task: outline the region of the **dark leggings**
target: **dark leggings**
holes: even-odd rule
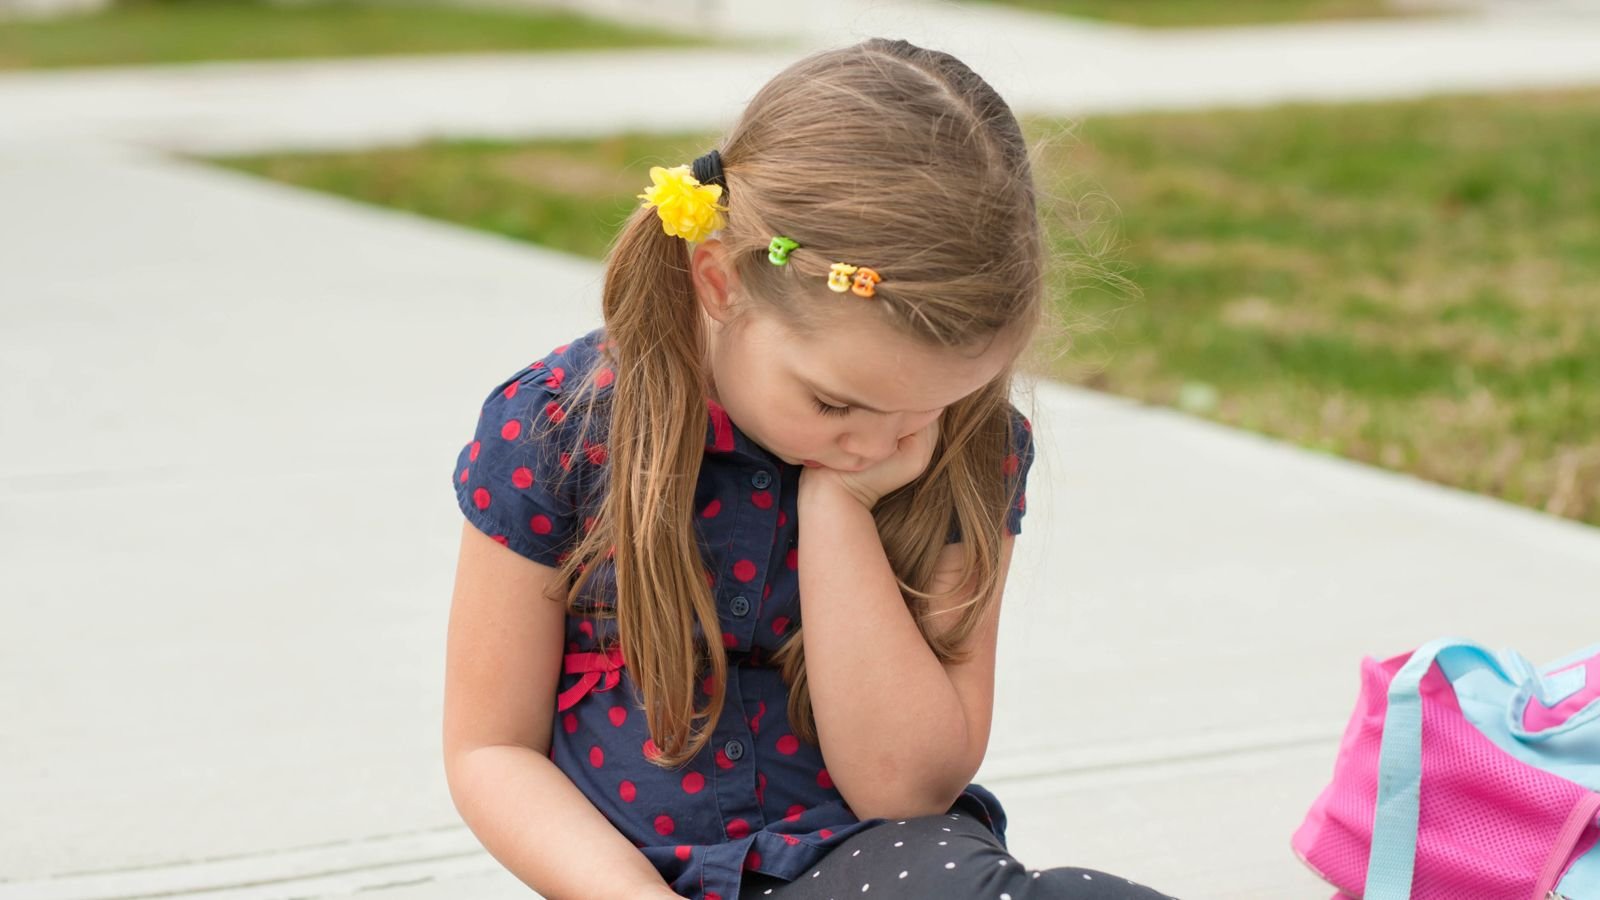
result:
[[[1170,900],[1169,896],[1116,876],[1093,870],[1064,867],[1032,871],[1011,856],[988,828],[965,811],[880,823],[851,836],[792,882],[756,872],[745,872],[740,891],[741,900],[842,900],[867,894],[872,897],[967,900]]]

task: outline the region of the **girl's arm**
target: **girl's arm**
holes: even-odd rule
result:
[[[599,897],[634,898],[677,898],[653,866],[548,757],[564,642],[565,606],[543,598],[555,570],[523,557],[492,540],[469,523],[464,523],[448,629],[444,715],[444,758],[450,794],[462,818],[491,855],[528,886],[551,900]]]
[[[945,813],[964,788],[976,767],[963,704],[955,685],[914,623],[885,554],[869,508],[831,479],[802,479],[797,499],[799,521],[798,562],[807,678],[821,747],[832,779],[857,818],[904,818]]]

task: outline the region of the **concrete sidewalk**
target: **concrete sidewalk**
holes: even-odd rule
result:
[[[446,481],[486,384],[597,322],[599,270],[594,263],[409,216],[126,150],[82,149],[0,156],[0,274],[0,418],[13,438],[0,445],[0,593],[11,599],[0,635],[0,799],[8,811],[0,900],[84,900],[191,892],[206,898],[287,898],[373,892],[386,899],[527,896],[459,824],[444,787],[438,754],[443,638],[459,520]],[[1313,897],[1320,889],[1289,852],[1287,838],[1328,774],[1363,654],[1392,654],[1438,634],[1465,633],[1547,660],[1600,633],[1600,531],[1089,392],[1043,383],[1032,411],[1041,449],[1004,615],[994,742],[980,777],[1011,809],[1013,853],[1032,867],[1073,863],[1119,872],[1188,899]],[[1029,702],[1041,683],[1063,686],[1063,702],[1046,711]],[[1525,610],[1561,610],[1560,632]]]
[[[0,76],[0,488],[0,767],[0,900],[101,900],[166,896],[267,900],[371,893],[382,900],[528,897],[527,890],[483,852],[451,807],[438,758],[443,642],[460,518],[446,484],[486,388],[536,355],[599,323],[600,268],[585,259],[172,159],[157,150],[359,145],[436,134],[582,133],[620,128],[717,127],[784,60],[768,55],[630,53],[209,67]],[[1518,649],[1539,663],[1593,641],[1600,630],[1600,531],[1106,396],[1046,383],[1028,400],[1040,446],[1003,618],[993,742],[979,779],[1008,806],[1012,851],[1029,866],[1084,865],[1121,873],[1190,900],[1278,900],[1331,894],[1291,856],[1287,839],[1329,774],[1363,654],[1388,655],[1451,632]],[[1471,75],[1464,54],[1491,41],[1478,24],[1452,23],[1423,31],[1309,30],[1293,54],[1259,31],[1157,36],[1028,21],[1027,27],[964,30],[948,18],[927,23],[1024,110],[1202,102],[1195,83],[1166,84],[1165,46],[1222,100],[1330,90],[1353,45],[1415,63],[1396,78],[1406,91],[1449,82],[1597,77],[1576,53],[1588,26],[1517,25]],[[652,107],[628,89],[640,79],[693,86]],[[1233,55],[1277,62],[1278,80],[1251,85]],[[1041,682],[1067,698],[1048,711],[1031,704]],[[1546,627],[1528,608],[1559,611],[1563,630]],[[1356,91],[1376,89],[1364,66],[1346,78]]]
[[[728,125],[762,82],[811,48],[842,44],[871,35],[896,36],[954,52],[989,80],[1018,112],[1066,115],[1286,102],[1403,98],[1435,93],[1600,84],[1600,15],[1496,16],[1167,31],[1115,27],[997,7],[898,2],[874,3],[830,18],[808,4],[811,17],[797,20],[792,52],[690,49],[375,58],[292,62],[229,62],[160,67],[0,74],[0,140],[106,140],[195,152],[243,152],[287,148],[348,148],[412,142],[431,136],[593,135],[628,129],[720,128]]]

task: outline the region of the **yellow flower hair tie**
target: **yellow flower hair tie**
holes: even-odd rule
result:
[[[653,183],[645,192],[636,196],[644,201],[643,207],[655,207],[666,234],[677,236],[692,242],[700,242],[727,224],[722,214],[728,207],[717,205],[724,188],[718,184],[703,184],[691,171],[690,164],[669,168],[654,166],[649,171]],[[721,180],[720,158],[715,150],[695,162],[697,167],[713,172],[706,180]]]

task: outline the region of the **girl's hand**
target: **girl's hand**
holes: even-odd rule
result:
[[[802,469],[799,489],[805,490],[808,478],[816,483],[825,481],[838,486],[871,510],[882,497],[916,479],[927,468],[938,440],[941,414],[922,429],[900,439],[896,452],[886,459],[862,471],[848,472],[822,467]]]

